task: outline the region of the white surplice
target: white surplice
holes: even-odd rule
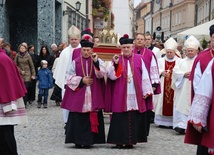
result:
[[[153,47],[152,51],[155,55],[157,60],[161,58],[162,53],[161,53],[159,48],[155,47]]]
[[[80,43],[76,48],[74,48],[70,45],[64,49],[61,53],[59,58],[54,72],[53,77],[55,80],[55,84],[57,84],[62,90],[62,98],[63,98],[65,90],[64,85],[65,87],[66,81],[66,71],[69,65],[71,65],[73,52],[74,49],[79,48],[81,47]],[[63,119],[65,123],[67,122],[69,111],[65,109],[63,109]]]
[[[155,124],[159,125],[168,126],[172,126],[173,124],[173,117],[171,116],[163,116],[162,114],[163,106],[164,84],[164,78],[165,77],[161,76],[161,81],[160,79],[161,87],[161,94],[155,95],[154,96],[154,105],[155,117],[155,121],[154,119]],[[159,71],[160,75],[164,70],[165,72],[165,61],[171,62],[175,61],[175,66],[177,62],[181,60],[176,56],[175,55],[173,59],[169,59],[165,56],[166,57],[160,58],[158,61]]]
[[[204,127],[208,126],[207,125],[208,120],[208,116],[211,110],[213,97],[213,75],[212,68],[214,61],[214,57],[209,63],[206,68],[202,75],[201,72],[200,61],[196,66],[195,71],[196,71],[194,75],[193,84],[195,95],[194,95],[188,118],[188,121],[190,121],[194,123],[195,124],[200,124]],[[214,148],[208,148],[208,152],[212,154],[214,153]],[[212,129],[209,130],[213,131]]]
[[[74,60],[71,65],[72,66],[68,68],[66,78],[66,83],[68,87],[74,91],[79,86],[80,82],[83,77],[79,76],[76,75],[76,69],[75,60]],[[91,112],[92,110],[92,103],[91,90],[90,86],[87,86],[86,88],[84,104],[83,107],[82,112]],[[107,75],[107,71],[105,65],[105,64],[102,60],[98,58],[99,64],[99,66],[100,70],[94,69],[95,74],[97,78],[102,78]],[[88,78],[89,74],[88,67],[88,61],[90,61],[92,60],[88,60],[87,62],[86,60],[86,75]]]
[[[192,68],[192,66],[196,57],[195,55],[195,57],[190,59],[191,58],[186,57],[177,62],[174,68],[173,67],[172,80],[172,89],[174,89],[174,100],[173,119],[173,128],[178,127],[184,129],[186,129],[187,125],[187,119],[188,117],[191,104],[191,80],[190,82],[189,78],[185,78],[184,75],[186,72],[190,72]]]
[[[130,77],[130,81],[128,82],[127,83],[127,100],[126,98],[127,104],[127,111],[138,110],[139,110],[139,108],[137,102],[136,93],[134,83],[133,74],[132,74],[130,62],[128,60],[127,73],[128,77]],[[145,65],[144,61],[142,59],[142,82],[142,88],[143,94],[141,95],[146,96],[148,93],[149,95],[153,94],[152,86],[150,80],[148,72]],[[108,77],[112,80],[116,80],[122,76],[117,77],[115,74],[116,74],[114,65],[112,64],[108,69]]]

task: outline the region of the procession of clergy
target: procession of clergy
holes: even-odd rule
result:
[[[192,84],[198,81],[197,75],[192,82],[188,79],[192,76],[191,72],[194,61],[198,54],[198,50],[201,46],[199,42],[194,36],[190,36],[184,43],[185,54],[185,58],[181,58],[179,51],[177,49],[178,43],[172,38],[167,39],[164,44],[164,49],[160,51],[161,50],[154,46],[146,47],[145,40],[152,40],[151,35],[138,33],[133,40],[126,34],[119,39],[121,51],[119,55],[115,54],[110,62],[105,62],[99,58],[98,54],[92,52],[95,45],[93,41],[93,33],[88,29],[81,31],[73,25],[68,31],[70,39],[70,45],[65,49],[61,53],[53,76],[56,84],[62,89],[63,100],[61,106],[63,110],[63,116],[65,124],[66,136],[65,143],[74,143],[76,148],[89,148],[94,144],[108,143],[113,144],[115,148],[131,148],[138,143],[147,142],[151,120],[154,113],[154,123],[160,127],[171,128],[181,134],[185,134],[188,122],[194,122],[196,115],[193,111],[190,116]],[[110,125],[106,141],[104,125],[103,112],[110,112]],[[211,37],[214,32],[214,25],[210,27]],[[199,74],[196,69],[193,74]],[[209,145],[209,148],[214,148],[214,146]],[[200,123],[200,119],[195,122]]]

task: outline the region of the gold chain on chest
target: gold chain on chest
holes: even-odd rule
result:
[[[82,71],[85,78],[86,75],[83,64],[82,55],[81,57],[81,63]],[[90,73],[88,77],[91,77],[92,71],[92,65],[93,63],[91,58],[91,60]]]

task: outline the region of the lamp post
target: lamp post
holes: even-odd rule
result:
[[[7,0],[0,0],[0,4],[2,8],[3,7],[6,1]]]
[[[74,4],[76,4],[76,10],[79,11],[81,7],[81,3],[78,1]]]

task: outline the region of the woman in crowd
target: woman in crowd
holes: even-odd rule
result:
[[[24,99],[25,106],[27,105],[27,101],[29,101],[28,96],[28,92],[30,91],[31,87],[31,82],[33,78],[34,80],[35,76],[35,70],[32,59],[30,55],[27,51],[27,47],[25,45],[21,44],[20,44],[18,48],[18,52],[15,58],[15,62],[20,72],[20,74],[21,74],[25,84],[27,91],[27,92],[24,97],[23,99]]]
[[[43,45],[40,50],[39,57],[39,63],[37,64],[41,64],[42,59],[43,60],[46,60],[48,63],[48,69],[51,70],[52,70],[53,65],[55,58],[51,55],[50,54],[50,53],[47,46],[45,45]],[[39,65],[38,67],[40,67]]]

